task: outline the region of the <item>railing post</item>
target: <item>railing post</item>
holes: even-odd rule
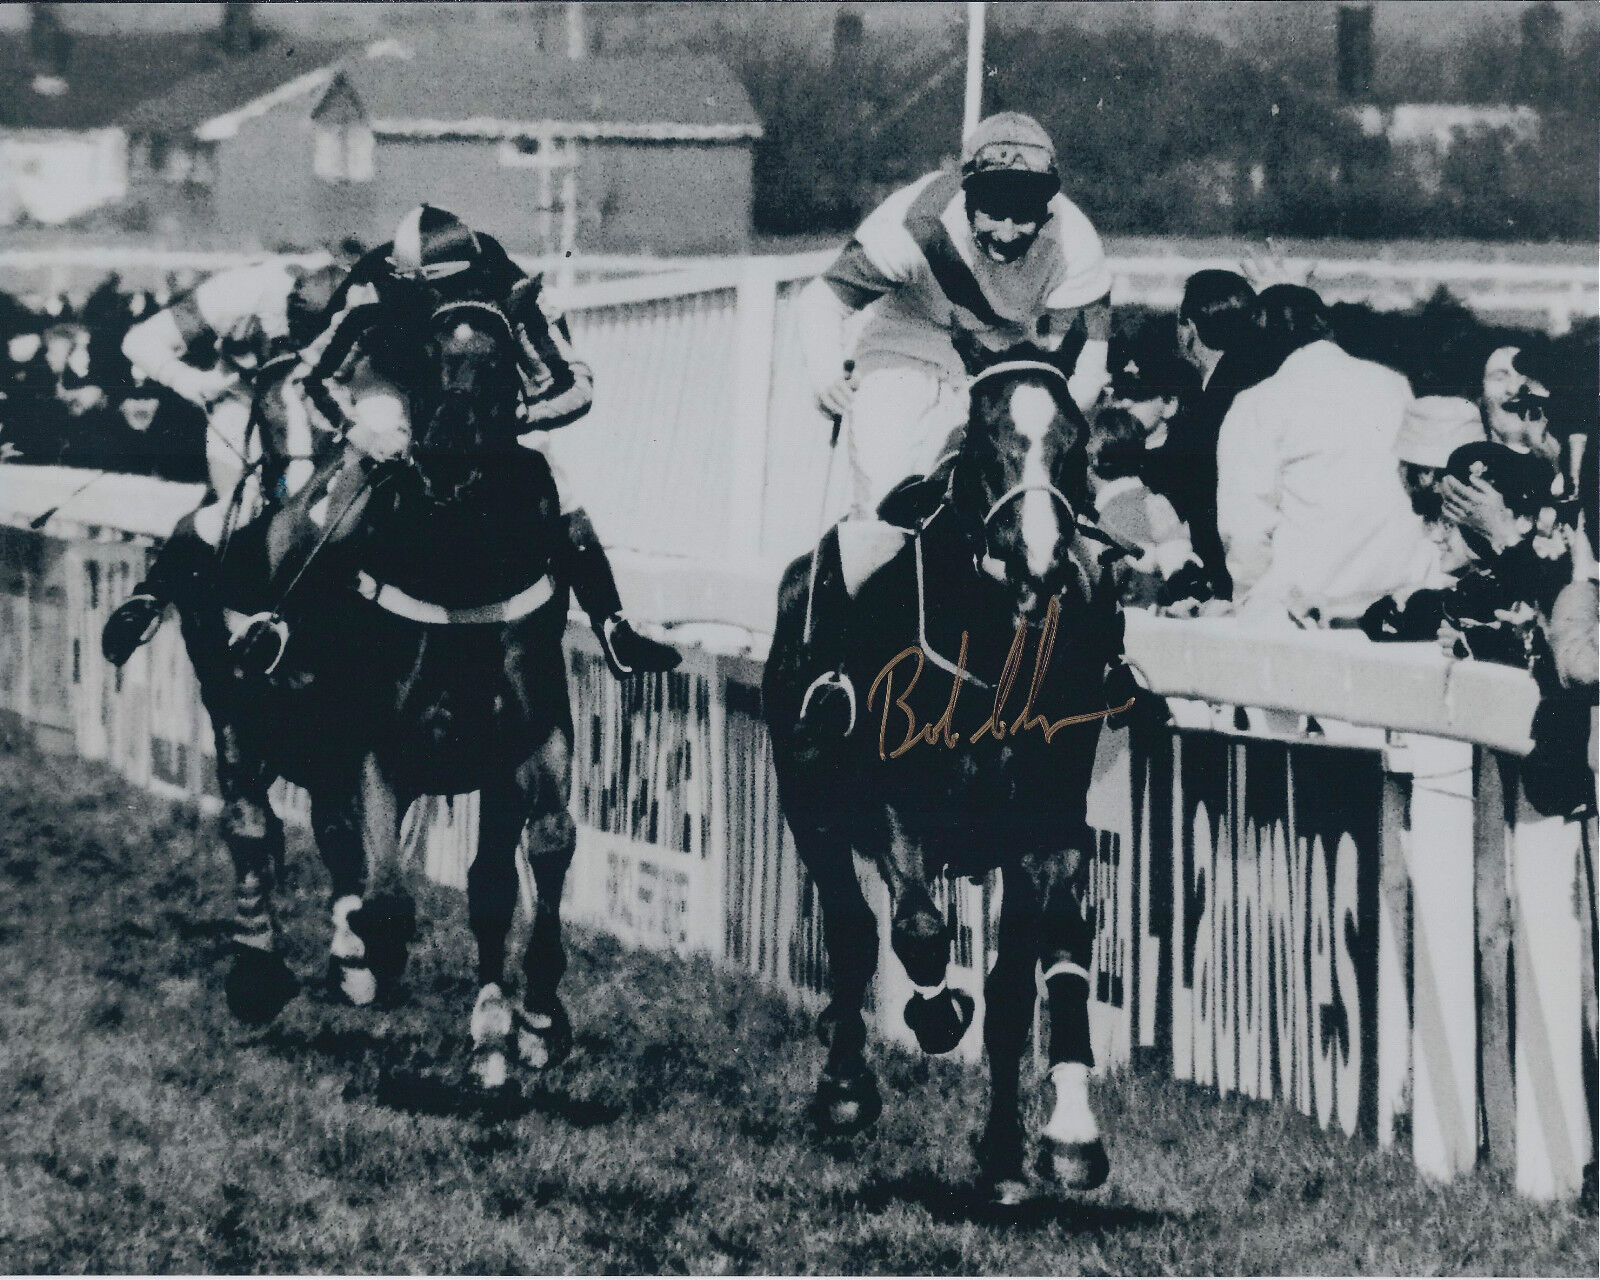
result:
[[[1414,1159],[1422,1172],[1445,1181],[1474,1167],[1477,1151],[1477,1006],[1472,747],[1460,743],[1417,737],[1410,742],[1415,771],[1406,852],[1413,892],[1413,999]]]
[[[1410,795],[1409,756],[1402,750],[1386,750],[1380,828],[1380,873],[1378,930],[1377,1051],[1377,1139],[1381,1147],[1394,1144],[1400,1116],[1410,1117],[1412,1027],[1406,977],[1410,952],[1409,887],[1405,858],[1405,817]]]
[[[1582,992],[1578,860],[1581,826],[1560,816],[1543,816],[1533,809],[1518,784],[1512,834],[1511,878],[1515,987],[1516,1187],[1523,1194],[1543,1201],[1577,1195],[1592,1151],[1582,1056]]]
[[[737,287],[737,332],[734,355],[730,460],[732,480],[726,545],[734,558],[757,559],[759,552],[766,474],[776,316],[777,278],[770,264],[756,258],[747,262]]]

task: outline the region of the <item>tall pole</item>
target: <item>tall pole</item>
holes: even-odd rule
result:
[[[586,55],[586,38],[583,9],[580,0],[569,0],[565,10],[567,33],[567,55],[569,59],[575,61],[583,59]]]
[[[967,62],[962,141],[971,134],[981,117],[982,109],[986,5],[980,0],[968,3]]]

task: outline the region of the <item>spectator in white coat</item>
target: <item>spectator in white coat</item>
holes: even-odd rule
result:
[[[1285,620],[1314,606],[1324,614],[1357,614],[1380,595],[1427,580],[1436,572],[1437,551],[1402,487],[1395,464],[1394,443],[1412,394],[1407,380],[1395,370],[1350,356],[1332,340],[1326,309],[1317,294],[1304,286],[1276,285],[1257,299],[1256,322],[1278,372],[1237,395],[1221,427],[1218,450],[1218,525],[1241,615]]]

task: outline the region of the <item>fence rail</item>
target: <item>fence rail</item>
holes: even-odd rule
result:
[[[1600,314],[1600,284],[1592,263],[1477,261],[1396,261],[1385,257],[1361,258],[1296,256],[1283,262],[1290,277],[1307,276],[1330,301],[1366,301],[1382,309],[1403,308],[1424,300],[1442,287],[1484,315],[1541,324],[1554,333],[1564,332],[1575,320]],[[732,286],[750,263],[769,264],[760,270],[791,279],[813,276],[832,258],[831,250],[771,257],[661,257],[649,255],[515,255],[526,269],[546,273],[562,287],[608,285],[615,292],[592,294],[586,306],[664,296],[654,291],[663,287],[687,293]],[[86,291],[113,270],[132,286],[157,287],[173,276],[195,277],[260,260],[264,255],[228,250],[190,250],[109,245],[0,250],[0,289],[47,293]],[[1176,308],[1187,276],[1202,268],[1238,269],[1239,257],[1206,253],[1162,254],[1143,252],[1110,256],[1115,303]],[[318,255],[278,255],[290,260],[318,261]]]

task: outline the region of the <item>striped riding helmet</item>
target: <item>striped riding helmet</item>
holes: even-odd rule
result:
[[[1008,178],[1059,190],[1060,180],[1055,147],[1049,135],[1039,123],[1030,116],[1016,112],[1000,112],[979,122],[967,139],[963,148],[961,170],[964,187],[995,180],[988,175],[1004,175]]]
[[[392,242],[391,261],[397,272],[430,280],[447,277],[468,269],[480,256],[480,247],[477,237],[460,219],[448,211],[423,203],[406,214],[397,228]]]

